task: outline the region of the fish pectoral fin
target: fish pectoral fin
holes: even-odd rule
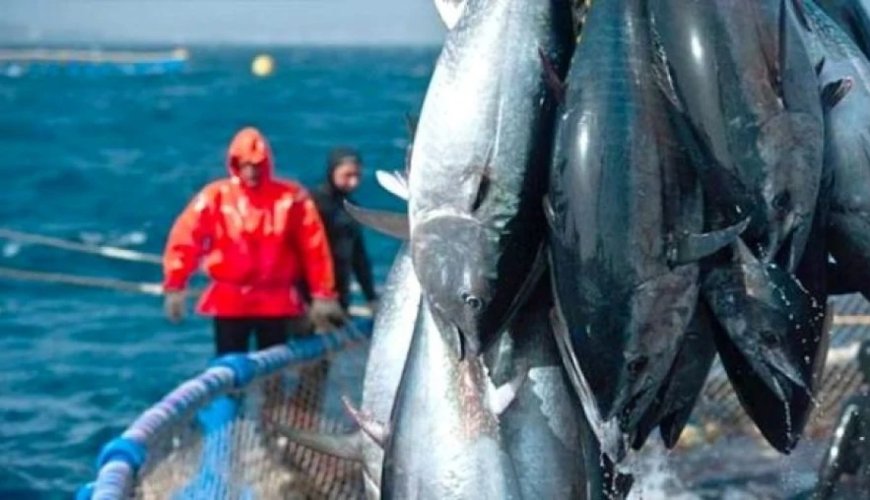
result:
[[[821,95],[821,99],[825,110],[830,110],[840,102],[852,89],[854,82],[850,76],[842,79],[829,83],[822,88]]]
[[[669,260],[672,265],[680,265],[698,261],[715,253],[736,241],[749,225],[750,218],[748,217],[737,223],[725,228],[701,234],[687,233],[676,237],[669,252]]]
[[[467,0],[434,0],[435,6],[441,18],[448,30],[452,30],[457,25],[459,20],[464,13],[467,4]]]
[[[377,170],[375,174],[377,182],[384,190],[404,200],[409,201],[410,193],[408,177],[404,173],[397,171],[391,171]]]
[[[279,424],[277,430],[279,434],[295,443],[322,453],[336,457],[359,462],[363,460],[361,445],[363,437],[361,429],[351,433],[339,434],[331,434],[295,428]]]
[[[551,92],[559,104],[564,102],[567,89],[567,85],[564,80],[559,74],[557,69],[550,58],[543,49],[538,48],[538,53],[542,63],[545,80]]]
[[[376,442],[382,448],[384,448],[389,434],[389,429],[388,425],[379,422],[369,415],[355,408],[353,404],[347,396],[342,396],[342,402],[346,410],[350,416],[357,424],[362,432]]]
[[[489,389],[487,393],[488,404],[491,411],[496,415],[501,415],[510,405],[515,400],[518,393],[528,376],[528,366],[521,366],[517,375],[507,382],[496,388],[489,380]]]
[[[351,217],[360,223],[375,230],[398,239],[405,240],[410,239],[410,228],[407,214],[401,213],[394,213],[362,208],[345,200],[343,205]]]

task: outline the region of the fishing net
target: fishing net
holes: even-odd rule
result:
[[[111,478],[111,468],[124,464],[110,460],[103,467],[96,485],[89,490],[93,498],[190,499],[347,499],[364,497],[361,469],[355,462],[326,455],[289,441],[281,430],[289,428],[337,434],[353,431],[354,425],[343,406],[342,397],[359,404],[368,342],[358,337],[354,342],[337,342],[337,349],[324,349],[325,354],[303,362],[294,361],[294,343],[273,350],[279,369],[271,371],[257,355],[247,357],[256,361],[250,367],[265,373],[238,389],[225,390],[220,387],[233,385],[233,372],[225,368],[213,368],[199,377],[183,384],[131,426],[122,438],[144,443],[147,454],[136,475],[122,467]]]
[[[145,499],[330,498],[357,498],[362,496],[363,489],[360,467],[353,462],[325,455],[288,441],[281,433],[282,426],[328,433],[343,433],[352,430],[352,424],[344,414],[339,396],[345,394],[358,400],[362,373],[364,349],[357,345],[322,360],[291,367],[257,381],[243,391],[221,396],[190,418],[175,425],[155,444],[150,458],[141,471],[134,497]]]
[[[237,389],[225,390],[233,385],[233,371],[213,368],[195,380],[187,381],[133,424],[125,435],[145,444],[147,455],[136,476],[123,463],[108,461],[100,473],[104,483],[112,483],[111,474],[118,475],[117,484],[131,484],[111,490],[119,494],[93,495],[93,498],[118,498],[129,495],[144,499],[269,499],[273,498],[338,499],[365,497],[360,466],[350,460],[329,456],[289,441],[281,430],[288,428],[339,434],[353,431],[356,427],[341,402],[342,395],[359,404],[368,345],[365,336],[349,342],[327,338],[303,341],[333,343],[332,348],[309,350],[307,357],[294,351],[297,340],[283,347],[249,356],[262,374]],[[832,299],[835,316],[831,332],[830,348],[814,411],[805,434],[828,438],[844,400],[863,382],[854,359],[859,342],[870,337],[870,305],[858,295]],[[691,419],[694,426],[707,432],[705,441],[709,443],[722,437],[743,438],[758,434],[739,403],[722,368],[717,362],[707,381]],[[196,383],[203,385],[195,397]]]

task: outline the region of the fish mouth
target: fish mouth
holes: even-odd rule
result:
[[[433,319],[437,323],[446,343],[450,346],[453,353],[457,357],[460,362],[470,356],[477,356],[481,350],[479,338],[474,333],[477,329],[469,329],[460,324],[457,320],[448,313],[438,309],[434,304],[431,310]]]

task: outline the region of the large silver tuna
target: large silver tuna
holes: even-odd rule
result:
[[[546,183],[558,78],[566,72],[573,41],[571,0],[469,0],[460,2],[440,2],[456,6],[455,25],[448,35],[425,98],[415,138],[410,171],[410,237],[414,266],[433,313],[462,336],[461,352],[479,353],[496,339],[541,273],[541,248],[546,228],[540,206]]]
[[[517,380],[496,389],[492,383],[482,360],[476,356],[466,356],[463,360],[446,338],[452,333],[430,313],[428,305],[423,300],[393,411],[384,462],[382,485],[382,498],[463,500],[472,498],[509,500],[523,498],[518,477],[500,434],[499,415],[515,397]]]
[[[571,499],[596,499],[604,496],[606,487],[602,472],[602,460],[597,442],[587,423],[578,399],[570,385],[551,331],[549,315],[554,304],[548,280],[544,280],[527,304],[519,311],[505,333],[483,357],[495,385],[508,383],[522,375],[522,370],[527,370],[527,374],[517,393],[516,398],[500,417],[501,434],[516,471],[524,498]]]

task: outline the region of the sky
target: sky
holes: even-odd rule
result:
[[[0,42],[109,42],[163,44],[186,44],[201,43],[306,44],[431,45],[443,40],[444,30],[431,0],[0,0]]]

